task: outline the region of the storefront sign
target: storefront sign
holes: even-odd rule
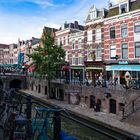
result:
[[[122,64],[128,64],[128,61],[120,61],[117,63]]]
[[[106,70],[109,70],[107,71],[111,70],[115,70],[128,71],[140,71],[140,65],[113,65],[109,66],[106,66]]]

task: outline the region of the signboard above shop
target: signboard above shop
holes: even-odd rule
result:
[[[123,65],[128,64],[128,61],[119,61],[118,63],[122,65],[125,64]]]
[[[140,71],[140,65],[113,65],[109,66],[106,66],[106,70],[108,71],[113,70],[126,71]]]

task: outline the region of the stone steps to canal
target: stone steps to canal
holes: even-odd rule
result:
[[[123,122],[128,123],[132,125],[140,127],[140,108],[137,110],[125,119],[124,118]],[[140,133],[140,132],[139,131],[139,133]]]
[[[85,107],[87,106],[79,105],[73,105],[66,103],[68,102],[62,101],[49,99],[48,100],[46,95],[44,95],[40,94],[33,91],[27,90],[20,90],[21,94],[30,95],[39,100],[43,100],[41,101],[46,102],[51,105],[51,104],[54,105],[64,108],[73,112],[78,115],[90,120],[91,119],[92,119],[97,122],[101,124],[103,124],[107,127],[111,129],[112,129],[122,132],[122,131],[127,133],[136,135],[140,137],[140,126],[136,126],[135,124],[130,123],[130,121],[123,122],[119,120],[121,120],[121,118],[114,114],[111,114],[103,112],[96,112],[92,109]]]

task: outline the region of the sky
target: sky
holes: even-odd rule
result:
[[[98,9],[109,6],[108,5],[108,1],[110,0],[0,0],[0,43],[7,44],[17,43],[18,39],[23,40],[30,39],[34,37],[40,38],[43,30],[43,27],[46,26],[56,28],[60,28],[66,20],[67,23],[76,21],[80,22],[78,23],[83,25],[90,7],[94,4]],[[112,0],[110,1],[114,1],[116,0]]]

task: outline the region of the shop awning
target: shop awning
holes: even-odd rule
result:
[[[87,67],[85,68],[90,70],[91,69],[104,69],[101,67]]]
[[[129,71],[140,71],[140,65],[113,65],[109,66],[106,66],[106,69],[107,71],[114,70]]]

